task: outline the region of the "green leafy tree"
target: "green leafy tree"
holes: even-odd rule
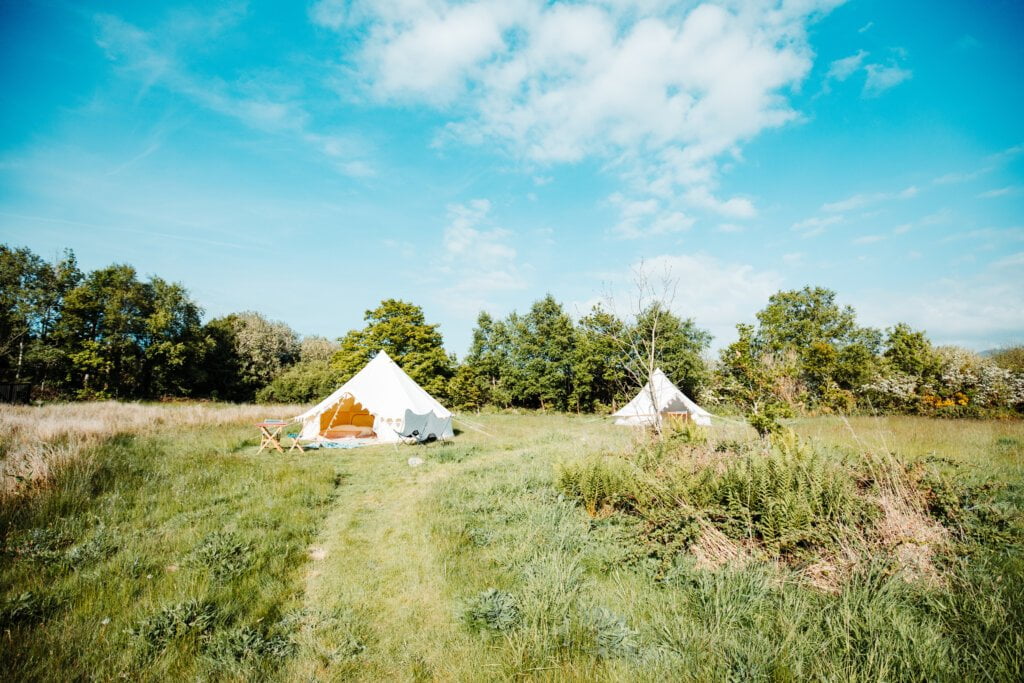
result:
[[[183,286],[154,277],[145,287],[150,300],[141,341],[143,348],[143,367],[140,379],[139,393],[144,396],[162,396],[166,395],[189,396],[195,392],[199,381],[198,369],[208,347],[202,334],[201,310],[191,299]]]
[[[232,314],[227,316],[212,319],[203,326],[202,334],[206,351],[197,376],[198,393],[218,400],[235,401],[243,401],[252,400],[255,389],[242,381],[242,364],[236,332],[239,322],[236,315]]]
[[[792,405],[796,396],[804,396],[814,405],[822,409],[848,411],[855,407],[857,395],[878,373],[878,356],[881,346],[881,333],[876,329],[858,327],[854,308],[837,304],[835,292],[819,287],[806,287],[802,289],[778,292],[770,297],[768,305],[757,314],[759,325],[752,341],[752,352],[776,367],[775,394]],[[795,358],[796,363],[786,362],[786,358]],[[787,386],[796,390],[778,391]]]
[[[908,324],[900,323],[888,330],[884,346],[884,356],[895,370],[910,376],[925,379],[933,376],[938,372],[939,360],[935,350],[923,331],[915,331]]]
[[[781,291],[771,296],[767,306],[757,314],[759,325],[756,338],[756,342],[761,352],[777,353],[792,349],[800,350],[809,349],[815,342],[843,346],[855,336],[857,329],[854,310],[848,306],[839,306],[836,302],[836,292],[820,287],[806,287],[801,290]]]
[[[573,357],[573,387],[570,399],[571,406],[579,411],[592,411],[596,408],[614,406],[626,383],[626,357],[621,340],[624,333],[625,327],[621,320],[598,305],[578,322]]]
[[[453,406],[460,409],[471,410],[478,410],[490,403],[489,379],[481,375],[477,367],[466,363],[459,365],[449,383],[448,395]]]
[[[331,393],[341,384],[339,371],[331,365],[331,360],[338,349],[338,345],[323,337],[311,336],[303,339],[299,347],[299,361],[283,370],[267,385],[257,392],[256,399],[260,402],[305,403],[318,400]]]
[[[550,294],[534,303],[528,313],[521,317],[509,317],[513,331],[512,360],[515,396],[527,406],[548,409],[564,410],[568,407],[573,388],[573,350],[575,343],[575,330],[571,319],[556,300]]]
[[[136,395],[136,379],[142,372],[146,323],[151,307],[151,302],[145,287],[137,278],[134,268],[126,265],[114,265],[92,272],[67,295],[57,333],[67,352],[70,365],[71,383],[78,388],[82,396],[111,397],[131,397]]]
[[[346,381],[357,373],[378,351],[383,350],[415,381],[427,391],[440,399],[447,399],[448,381],[453,373],[453,361],[444,350],[442,337],[437,324],[427,324],[422,309],[411,303],[394,299],[386,299],[375,309],[366,311],[364,318],[366,325],[363,329],[350,331],[340,341],[340,349],[334,354],[331,364],[338,372],[340,381]]]
[[[196,385],[196,369],[204,351],[200,322],[201,312],[182,286],[153,277],[149,282],[139,281],[134,268],[124,265],[114,265],[92,272],[64,297],[60,318],[54,329],[54,338],[67,354],[69,384],[85,396],[130,398],[157,396],[167,394],[188,395]]]
[[[61,314],[64,296],[83,279],[72,251],[65,251],[63,258],[49,264],[27,249],[15,249],[0,244],[0,374],[14,380],[27,380],[37,382],[44,391],[48,388],[59,389],[66,357],[63,351],[55,342],[52,335]]]
[[[775,400],[775,380],[768,365],[763,363],[755,342],[756,331],[753,325],[745,324],[737,324],[738,339],[720,351],[718,367],[719,383],[725,396],[746,411],[757,410],[758,406]]]
[[[629,354],[629,362],[638,367],[630,374],[639,377],[646,377],[648,367],[660,367],[670,380],[691,397],[697,397],[709,379],[709,372],[702,355],[709,347],[712,337],[710,333],[698,327],[692,319],[682,319],[657,301],[647,306],[639,315],[627,334],[631,341],[625,348],[638,347],[637,351]]]
[[[512,393],[510,386],[513,377],[512,358],[512,349],[513,337],[510,331],[516,327],[515,322],[495,321],[487,312],[481,312],[478,317],[476,326],[473,331],[470,349],[463,364],[467,369],[459,380],[461,393],[470,390],[465,384],[471,380],[480,386],[471,393],[485,404],[492,404],[506,407],[512,404]]]

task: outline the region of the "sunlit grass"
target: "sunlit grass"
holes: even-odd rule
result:
[[[921,580],[895,571],[891,557],[868,557],[839,582],[823,587],[805,579],[803,568],[753,556],[711,565],[692,551],[666,561],[652,552],[643,517],[615,512],[592,515],[556,485],[560,467],[600,453],[620,454],[643,446],[643,435],[588,415],[469,415],[452,444],[386,446],[285,456],[256,452],[255,419],[283,413],[270,408],[178,420],[173,407],[145,406],[148,419],[94,439],[75,457],[54,468],[46,482],[0,508],[2,539],[0,677],[6,680],[96,678],[278,680],[951,680],[1019,680],[1024,672],[1024,569],[1018,544],[1022,423],[937,421],[909,418],[797,421],[794,427],[837,454],[884,450],[903,463],[939,457],[954,481],[988,482],[993,508],[984,525],[934,558],[938,580]],[[709,449],[728,449],[753,437],[741,424],[713,431]],[[411,455],[426,461],[412,468]]]

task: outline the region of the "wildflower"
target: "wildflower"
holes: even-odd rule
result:
[[[101,620],[101,625],[105,626],[109,624],[111,620],[108,616]]]

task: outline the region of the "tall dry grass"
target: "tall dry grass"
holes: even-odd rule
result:
[[[100,402],[56,404],[41,406],[0,406],[0,496],[16,495],[34,487],[45,486],[58,468],[87,453],[90,449],[117,435],[152,435],[186,428],[238,424],[272,417],[287,418],[301,412],[301,407],[285,405],[217,404],[145,404],[108,401]]]

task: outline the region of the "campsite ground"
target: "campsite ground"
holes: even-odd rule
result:
[[[1020,422],[934,421],[917,418],[808,419],[794,423],[795,430],[836,455],[886,449],[909,461],[937,463],[959,483],[999,488],[991,534],[932,558],[936,572],[915,578],[887,571],[881,558],[833,585],[816,584],[800,567],[777,561],[708,563],[682,557],[666,574],[644,559],[641,519],[615,511],[592,516],[559,486],[558,466],[601,452],[618,453],[634,448],[635,433],[584,415],[484,415],[472,419],[483,432],[465,428],[451,444],[258,455],[248,413],[176,431],[133,429],[92,443],[17,498],[5,497],[0,513],[4,552],[0,560],[0,677],[6,680],[75,678],[349,680],[484,680],[530,678],[546,680],[949,679],[1019,679],[1023,671],[1024,574],[1017,531],[1024,480],[1024,426]],[[753,438],[735,425],[713,436],[722,445]],[[419,468],[406,464],[411,455],[426,460]]]

